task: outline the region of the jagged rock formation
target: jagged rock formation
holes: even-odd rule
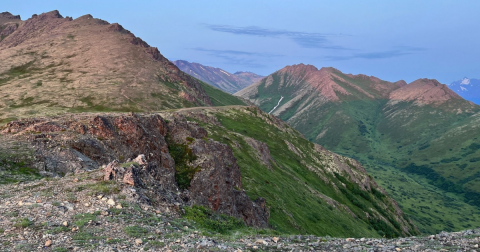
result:
[[[188,74],[205,82],[226,92],[230,93],[234,93],[262,79],[264,77],[250,72],[236,72],[232,74],[222,69],[202,65],[198,63],[192,63],[182,60],[172,61],[179,69]]]
[[[167,204],[193,204],[206,206],[215,211],[243,219],[248,226],[268,227],[268,211],[264,200],[260,198],[253,203],[242,189],[240,171],[230,147],[212,140],[207,140],[207,132],[196,124],[188,123],[184,117],[180,116],[168,123],[158,115],[147,115],[143,116],[132,114],[130,115],[105,115],[91,116],[74,115],[66,118],[25,120],[9,123],[1,133],[29,145],[34,153],[34,160],[31,164],[44,174],[52,176],[79,173],[96,169],[101,166],[105,166],[105,180],[117,180],[127,185],[136,187],[139,194],[145,194],[139,198],[148,203]],[[175,170],[176,164],[168,149],[175,143],[191,151],[195,158],[186,165],[194,167],[195,171],[187,190],[178,195],[179,189],[175,176],[180,172]],[[172,143],[168,144],[165,137],[171,138]],[[128,163],[124,168],[121,163]],[[35,136],[29,133],[36,132]]]
[[[0,42],[5,38],[14,32],[19,26],[22,22],[19,15],[12,15],[11,13],[7,12],[3,12],[1,13],[0,14]]]

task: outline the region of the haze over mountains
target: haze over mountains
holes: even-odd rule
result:
[[[476,104],[480,104],[480,80],[478,79],[470,79],[465,77],[463,79],[453,82],[449,84],[449,88],[451,89],[461,96],[465,99],[473,102]]]
[[[226,92],[230,93],[234,93],[260,80],[260,79],[264,77],[250,72],[236,72],[232,74],[222,69],[202,65],[198,63],[192,63],[182,60],[172,61],[179,69],[188,74],[205,82]]]
[[[479,224],[479,213],[476,207],[480,204],[477,162],[480,158],[480,142],[476,136],[480,135],[478,124],[480,116],[480,107],[464,99],[444,85],[435,80],[427,79],[419,79],[407,85],[404,81],[390,82],[384,81],[372,76],[345,74],[334,68],[323,68],[319,70],[313,66],[300,64],[286,67],[266,77],[259,82],[235,94],[251,101],[265,111],[277,116],[291,125],[312,141],[318,143],[335,152],[344,154],[359,160],[369,171],[417,222],[423,232],[429,232],[465,228],[474,223]],[[451,192],[447,201],[454,202],[458,207],[445,203],[445,192]],[[474,217],[465,219],[466,214]]]

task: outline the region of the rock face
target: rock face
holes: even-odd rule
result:
[[[53,176],[88,171],[106,165],[104,180],[114,180],[127,186],[136,188],[139,199],[147,204],[162,203],[188,205],[196,204],[206,206],[217,212],[241,218],[249,226],[268,227],[269,212],[262,197],[252,202],[242,189],[241,174],[230,147],[207,138],[207,132],[196,124],[190,123],[181,115],[166,122],[160,115],[131,115],[107,115],[85,116],[79,115],[53,119],[37,119],[18,121],[9,123],[2,132],[4,136],[30,145],[35,156],[33,164],[45,174]],[[187,190],[179,190],[176,179],[176,164],[169,151],[172,145],[185,147],[197,158],[184,165],[196,168]],[[35,132],[34,136],[29,132]]]
[[[199,169],[193,177],[188,191],[191,199],[194,204],[205,205],[218,212],[223,213],[241,218],[249,225],[263,227],[268,226],[268,221],[269,214],[263,198],[259,198],[252,204],[248,197],[242,189],[240,169],[230,147],[229,146],[215,141],[206,139],[207,135],[207,131],[196,124],[188,122],[183,115],[175,115],[168,124],[169,134],[175,143],[188,145],[196,159],[190,165]]]
[[[203,65],[198,63],[192,63],[182,60],[172,61],[179,69],[188,74],[203,81],[224,91],[230,93],[234,93],[262,79],[264,77],[254,73],[248,72],[236,72],[232,74],[222,69]]]
[[[0,14],[0,20],[16,21],[20,21],[21,19],[20,15],[14,15],[9,12],[3,12],[1,13]]]

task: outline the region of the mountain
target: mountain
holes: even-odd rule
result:
[[[458,230],[480,224],[480,213],[477,209],[480,204],[480,183],[477,178],[479,173],[476,162],[480,159],[480,142],[477,138],[480,132],[478,125],[480,113],[480,107],[462,98],[445,85],[431,79],[420,79],[408,84],[403,81],[392,82],[384,81],[372,76],[345,74],[334,68],[323,68],[319,70],[313,66],[300,64],[286,67],[266,77],[259,82],[240,91],[235,94],[252,102],[264,111],[272,114],[287,122],[302,133],[306,138],[334,152],[354,158],[360,161],[371,175],[396,199],[407,214],[412,217],[422,232],[428,233],[443,230]]]
[[[480,80],[478,79],[470,79],[465,77],[461,80],[456,81],[451,83],[449,86],[450,90],[451,89],[461,96],[465,99],[473,102],[476,104],[480,104]]]
[[[11,122],[0,129],[0,184],[35,180],[38,173],[44,176],[81,176],[86,172],[96,172],[99,167],[104,167],[102,180],[111,181],[106,184],[117,187],[116,192],[109,193],[110,199],[120,192],[129,192],[135,188],[135,196],[126,198],[163,212],[177,214],[179,207],[186,208],[195,205],[207,207],[218,213],[237,217],[247,225],[257,227],[271,227],[277,232],[287,234],[312,234],[342,237],[393,237],[419,234],[417,229],[392,199],[375,182],[355,160],[335,154],[303,138],[301,134],[275,117],[267,114],[255,107],[228,106],[216,108],[189,108],[152,114],[117,114],[70,114],[59,117],[26,119]],[[16,172],[10,168],[22,166],[24,173]]]
[[[62,17],[58,11],[54,11],[34,16],[22,22],[19,16],[14,16],[9,13],[2,13],[0,17],[2,40],[0,44],[0,120],[8,121],[23,117],[30,117],[34,115],[54,115],[69,112],[96,111],[154,111],[163,109],[200,106],[210,106],[214,103],[204,87],[208,85],[182,72],[166,58],[161,55],[158,49],[149,45],[118,24],[112,24],[87,14],[78,18]],[[244,104],[239,99],[230,96],[232,103],[223,105]]]
[[[234,93],[258,81],[264,77],[250,72],[237,72],[233,74],[221,69],[202,65],[198,63],[192,63],[182,60],[172,61],[179,69],[188,74],[205,82],[226,92],[230,93]]]
[[[285,123],[253,106],[246,108],[241,100],[182,72],[155,49],[122,27],[87,15],[78,18],[62,17],[57,10],[32,17],[25,21],[8,13],[2,13],[2,33],[6,35],[0,43],[0,199],[2,205],[14,206],[14,211],[6,213],[1,207],[0,236],[4,233],[27,235],[32,228],[50,239],[59,234],[74,245],[90,250],[98,245],[121,241],[110,237],[135,237],[134,244],[152,243],[160,235],[189,225],[203,228],[206,232],[197,235],[252,233],[259,234],[312,234],[345,237],[393,237],[419,234],[418,229],[393,200],[374,180],[357,161],[331,152],[307,140],[298,132]],[[11,245],[18,250],[31,250],[30,245],[23,241]],[[23,194],[4,194],[13,188],[21,189]],[[113,232],[108,238],[97,235],[105,230]],[[235,73],[249,79],[250,73]]]

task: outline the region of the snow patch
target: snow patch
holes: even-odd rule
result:
[[[466,85],[470,84],[470,79],[466,78],[464,78],[460,84],[461,85]]]
[[[229,76],[231,75],[226,72],[222,70],[220,70],[221,72]]]
[[[460,85],[460,89],[463,91],[469,91],[467,89],[461,86]]]
[[[268,114],[270,114],[278,107],[280,103],[283,99],[284,98],[282,95],[281,97],[277,104]]]

